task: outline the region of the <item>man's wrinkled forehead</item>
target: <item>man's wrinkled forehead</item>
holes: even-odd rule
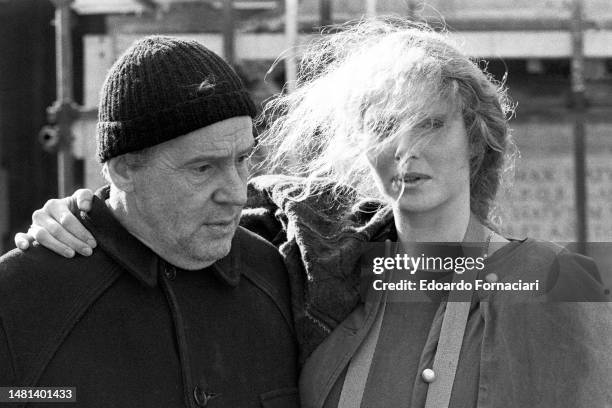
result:
[[[200,157],[221,158],[231,156],[251,150],[254,145],[254,141],[252,125],[250,118],[239,117],[216,123],[189,133],[174,140],[166,143],[169,150],[174,155],[188,159],[196,156]]]
[[[250,154],[255,145],[252,136],[248,137],[246,135],[238,139],[232,138],[210,141],[204,141],[193,148],[184,157],[194,158],[221,159],[229,158],[246,154]]]

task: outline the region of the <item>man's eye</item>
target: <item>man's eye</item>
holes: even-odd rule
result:
[[[238,163],[242,164],[244,163],[248,163],[248,162],[250,159],[250,155],[246,154],[248,155],[243,155],[238,158]]]
[[[195,171],[198,173],[204,173],[211,169],[213,167],[205,163],[205,165],[201,165],[195,168]]]

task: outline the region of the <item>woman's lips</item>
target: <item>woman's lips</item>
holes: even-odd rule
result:
[[[429,175],[421,173],[413,172],[411,172],[404,175],[403,174],[403,179],[404,183],[414,183],[422,180],[425,181],[431,179]]]
[[[428,175],[423,173],[414,172],[410,172],[399,175],[394,176],[392,180],[392,185],[395,191],[399,191],[403,188],[405,189],[418,187],[420,186],[432,178],[432,177]]]

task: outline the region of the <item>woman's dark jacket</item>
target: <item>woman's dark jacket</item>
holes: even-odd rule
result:
[[[0,258],[0,386],[75,386],[77,402],[63,405],[73,407],[236,407],[297,407],[297,350],[291,315],[287,274],[277,250],[265,240],[240,227],[236,232],[229,255],[204,270],[186,271],[167,264],[125,230],[108,211],[102,200],[95,198],[90,214],[81,214],[81,219],[96,238],[100,248],[90,257],[63,258],[39,246],[26,251],[14,250]]]
[[[535,304],[514,306],[512,296],[498,296],[492,301],[484,300],[485,334],[482,340],[483,360],[474,362],[481,367],[480,388],[478,392],[479,407],[520,407],[525,406],[562,407],[612,406],[612,305],[601,284],[597,268],[591,259],[570,252],[554,244],[537,242],[525,252],[526,262],[513,261],[517,268],[508,268],[512,273],[500,279],[532,281],[539,278],[546,293],[535,300]],[[295,323],[303,366],[300,382],[302,408],[321,408],[372,325],[383,292],[375,292],[380,298],[363,303],[360,257],[376,241],[389,237],[393,222],[391,209],[377,202],[366,202],[351,206],[351,197],[343,204],[329,189],[303,200],[293,200],[304,188],[302,179],[277,176],[262,176],[252,180],[249,193],[249,203],[243,214],[243,225],[259,233],[279,247],[289,272]]]

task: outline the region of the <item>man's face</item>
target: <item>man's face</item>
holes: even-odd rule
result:
[[[127,216],[141,223],[140,231],[144,236],[139,237],[148,245],[179,260],[183,268],[198,269],[227,255],[230,250],[231,242],[239,221],[241,210],[246,201],[249,156],[254,145],[251,117],[244,116],[231,118],[197,130],[156,146],[146,165],[131,171],[134,188],[132,193],[134,212]]]

